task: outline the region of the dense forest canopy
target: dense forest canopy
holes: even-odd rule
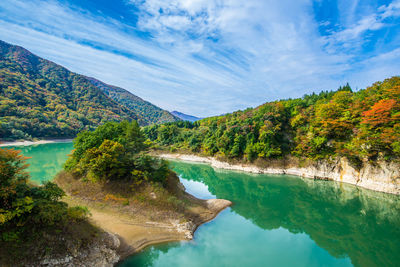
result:
[[[237,158],[252,161],[258,158],[264,159],[277,158],[289,155],[314,159],[344,156],[348,158],[357,166],[365,159],[375,160],[379,157],[387,159],[400,158],[400,77],[396,76],[381,82],[377,82],[366,89],[354,92],[349,85],[342,87],[335,91],[324,91],[318,94],[305,95],[301,98],[276,101],[267,103],[255,108],[251,108],[222,116],[212,117],[200,120],[193,123],[185,121],[144,127],[144,131],[147,138],[157,146],[163,146],[173,150],[182,150],[220,156],[227,158]]]
[[[36,56],[23,48],[0,41],[0,139],[29,139],[33,137],[73,137],[82,130],[92,130],[108,121],[139,120],[142,125],[176,120],[176,117],[120,88],[117,90],[94,79],[70,72],[65,68]],[[113,89],[113,93],[110,97],[107,91]]]
[[[102,82],[93,78],[88,78],[89,81],[104,92],[106,95],[118,103],[129,108],[129,109],[134,110],[138,117],[138,123],[141,125],[150,125],[150,124],[171,122],[180,120],[180,118],[167,111],[160,108],[144,100],[139,97],[132,94],[126,90],[118,87],[109,85]]]

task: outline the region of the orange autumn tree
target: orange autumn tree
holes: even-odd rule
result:
[[[394,99],[383,99],[373,105],[371,109],[367,111],[363,112],[363,119],[362,123],[370,125],[372,127],[376,127],[380,126],[387,125],[395,121],[395,116],[392,117],[392,112],[394,112],[399,105],[398,101]]]
[[[376,102],[367,110],[362,113],[362,120],[360,126],[360,131],[357,137],[360,145],[368,150],[367,155],[372,156],[377,156],[379,152],[383,152],[387,155],[392,154],[396,156],[400,156],[400,86],[396,85],[392,86],[384,84],[386,86],[382,88],[380,97],[384,98]]]

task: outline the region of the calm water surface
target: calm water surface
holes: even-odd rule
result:
[[[215,170],[208,165],[179,162],[171,162],[171,166],[180,177],[188,192],[201,198],[222,198],[230,200],[235,204],[230,208],[225,210],[214,220],[202,226],[197,230],[193,241],[173,243],[149,247],[142,252],[125,260],[120,266],[281,266],[400,266],[400,197],[371,191],[339,183],[313,180],[281,175],[253,175],[231,171]],[[32,179],[39,182],[51,179],[61,168],[72,148],[72,143],[58,143],[24,147],[19,147],[26,156],[32,157],[28,161]]]
[[[21,150],[22,154],[27,157],[31,157],[26,161],[29,165],[27,170],[31,176],[31,180],[40,183],[50,180],[61,170],[68,156],[72,150],[73,146],[72,142],[66,142],[64,143],[55,143],[27,146],[5,147],[8,148],[13,148],[17,150]]]
[[[400,266],[400,200],[398,196],[388,195],[328,181],[316,181],[281,175],[254,175],[222,170],[215,170],[208,165],[179,162],[170,162],[173,168],[180,176],[182,182],[190,193],[203,198],[224,198],[232,201],[234,205],[220,214],[215,220],[202,226],[197,230],[193,241],[168,244],[149,247],[139,254],[131,257],[121,264],[120,267],[135,266]]]

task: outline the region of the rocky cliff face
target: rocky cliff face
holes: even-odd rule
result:
[[[292,166],[290,165],[286,168],[282,169],[282,173],[297,175],[304,177],[319,179],[328,179],[340,182],[344,182],[369,189],[389,193],[400,194],[400,165],[394,162],[378,161],[374,164],[365,162],[360,170],[355,169],[346,158],[340,158],[330,162],[328,161],[323,161],[315,162],[304,167]]]
[[[65,255],[57,257],[46,257],[37,264],[31,265],[29,266],[42,266],[77,267],[84,267],[88,266],[97,267],[109,267],[113,266],[119,261],[120,257],[118,251],[120,247],[120,240],[116,235],[105,232],[103,232],[86,248],[78,251],[74,251]]]
[[[270,162],[268,161],[257,162],[254,164],[234,163],[221,161],[211,157],[202,157],[193,155],[175,154],[162,154],[161,157],[175,159],[208,163],[215,168],[219,168],[242,171],[253,173],[283,174],[287,174],[316,179],[324,179],[347,183],[373,190],[387,193],[400,194],[400,164],[394,162],[378,161],[373,164],[368,162],[364,162],[363,166],[358,170],[350,164],[346,158],[341,158],[328,161],[328,160],[300,162],[295,159],[287,159]]]

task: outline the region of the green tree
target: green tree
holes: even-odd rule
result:
[[[78,175],[83,178],[95,181],[104,180],[131,180],[139,184],[144,181],[164,182],[168,175],[167,171],[168,167],[164,161],[155,159],[144,154],[146,147],[143,134],[137,122],[124,121],[119,123],[115,122],[109,122],[99,127],[95,130],[91,132],[84,132],[78,135],[74,142],[75,149],[66,162],[65,169]]]
[[[34,233],[41,233],[42,230],[56,225],[61,226],[68,224],[71,218],[69,216],[69,209],[66,203],[59,201],[64,195],[63,190],[59,188],[56,184],[49,182],[41,186],[34,186],[29,183],[29,177],[25,170],[27,166],[25,163],[26,158],[19,154],[19,151],[11,149],[0,149],[0,179],[1,184],[0,191],[0,241],[12,241],[29,238],[37,235]],[[82,212],[80,219],[84,219],[87,214]]]

